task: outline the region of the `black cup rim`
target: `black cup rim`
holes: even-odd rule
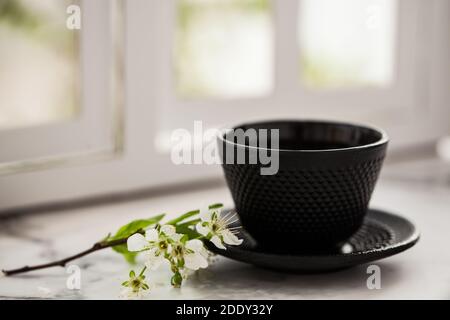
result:
[[[241,147],[248,149],[265,150],[279,152],[302,153],[345,152],[355,150],[369,149],[389,143],[389,138],[386,132],[381,128],[371,125],[359,123],[338,121],[307,119],[278,119],[276,120],[270,120],[246,122],[231,127],[225,127],[219,131],[218,139],[230,145]],[[345,126],[374,131],[380,135],[380,139],[372,143],[349,147],[325,149],[280,149],[266,148],[235,143],[235,142],[225,139],[224,137],[227,131],[246,126],[281,123],[290,123],[301,124],[319,124],[328,125]]]

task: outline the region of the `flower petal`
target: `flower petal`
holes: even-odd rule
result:
[[[226,247],[223,244],[221,239],[216,235],[214,235],[210,240],[216,247],[220,249],[224,249],[225,251]]]
[[[162,225],[160,231],[166,235],[166,236],[170,237],[176,233],[176,229],[175,226],[171,225]]]
[[[156,242],[159,238],[159,231],[154,228],[153,228],[146,231],[145,236],[146,240],[150,242]]]
[[[210,255],[210,252],[204,247],[197,253],[199,253],[206,259],[208,259]]]
[[[157,269],[162,263],[164,260],[164,256],[158,252],[157,248],[154,248],[146,252],[146,260],[145,264],[147,267],[148,268],[153,271]]]
[[[139,233],[135,233],[137,234],[134,234],[127,239],[127,247],[128,251],[137,252],[135,251],[140,251],[144,249],[148,246],[148,243],[143,235]]]
[[[201,240],[197,239],[195,239],[187,241],[185,246],[186,248],[195,252],[200,252],[203,248],[203,243]]]
[[[207,260],[200,254],[194,253],[190,254],[186,254],[184,257],[185,265],[186,268],[193,270],[197,270],[200,268],[205,268],[209,265],[208,264]]]
[[[239,245],[244,241],[241,239],[237,239],[239,238],[230,231],[231,230],[226,229],[221,232],[223,239],[223,240],[226,244],[233,245]]]
[[[171,254],[173,249],[173,246],[170,244],[169,244],[166,249],[166,252],[169,254]]]
[[[191,275],[194,273],[194,270],[192,270],[188,268],[184,268],[180,270],[181,275],[184,280],[185,280]]]
[[[200,222],[196,225],[196,228],[199,233],[204,236],[207,236],[210,231],[210,228],[207,226],[203,226],[203,224],[204,223]]]
[[[176,233],[171,236],[169,237],[176,242],[179,242],[183,236],[183,234]]]
[[[207,222],[211,221],[211,217],[212,215],[211,211],[207,208],[205,209],[201,209],[199,215],[200,218],[203,222]]]
[[[119,297],[122,299],[127,299],[131,300],[142,299],[146,294],[146,292],[142,290],[135,291],[130,288],[126,288],[122,290]]]

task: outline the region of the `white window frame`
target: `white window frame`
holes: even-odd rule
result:
[[[10,171],[16,168],[23,168],[23,163],[35,162],[39,159],[59,158],[63,155],[72,157],[77,154],[95,153],[112,150],[114,141],[110,138],[114,123],[111,119],[114,111],[111,105],[111,86],[113,58],[113,43],[110,35],[111,29],[110,25],[111,21],[109,13],[113,4],[109,1],[85,1],[81,1],[82,11],[82,29],[72,31],[79,32],[80,46],[80,83],[82,95],[80,97],[82,107],[79,114],[73,119],[27,127],[8,129],[0,131],[0,144],[2,151],[0,155],[0,172]]]
[[[297,85],[299,81],[287,62],[297,60],[298,52],[295,47],[295,57],[289,57],[289,49],[293,48],[290,40],[277,35],[291,33],[295,43],[297,38],[292,31],[297,29],[297,24],[286,18],[297,12],[293,5],[294,1],[274,0],[276,16],[276,50],[275,73],[276,93],[267,98],[182,102],[174,99],[170,65],[173,28],[167,28],[167,21],[174,23],[174,1],[160,0],[126,0],[123,69],[124,96],[121,116],[117,118],[115,132],[120,133],[109,153],[100,153],[86,161],[75,161],[71,158],[56,165],[54,161],[43,161],[29,170],[17,170],[0,176],[0,212],[7,212],[18,208],[126,192],[147,188],[221,176],[221,169],[217,166],[175,166],[170,160],[170,155],[156,152],[154,141],[165,125],[190,128],[197,119],[213,124],[232,123],[250,119],[282,117],[325,117],[351,120],[356,117],[361,102],[376,109],[368,120],[387,128],[392,139],[391,148],[431,139],[448,129],[449,109],[445,104],[450,99],[447,87],[450,79],[448,72],[450,48],[447,39],[450,26],[450,3],[445,0],[422,1],[416,0],[401,0],[401,5],[411,5],[410,9],[421,16],[411,24],[417,23],[418,31],[410,32],[404,29],[408,27],[409,16],[401,18],[400,32],[407,35],[404,41],[414,41],[414,49],[427,46],[428,50],[416,50],[413,58],[402,59],[400,68],[413,67],[410,81],[406,80],[404,89],[390,95],[346,94],[337,92],[326,96],[313,95],[306,97]],[[97,76],[105,80],[107,71],[102,75],[95,75],[96,71],[87,70],[85,82]],[[175,119],[185,119],[181,123],[170,122]],[[51,142],[61,139],[49,136]],[[298,101],[302,101],[303,108],[298,108]],[[404,139],[405,131],[412,134]],[[387,108],[385,112],[379,112],[380,108]],[[94,94],[93,99],[102,99]],[[99,1],[85,1],[90,4]],[[214,113],[210,112],[212,108],[216,108]],[[410,129],[417,128],[417,133]]]

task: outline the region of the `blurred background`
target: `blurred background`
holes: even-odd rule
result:
[[[450,185],[450,15],[450,2],[446,0],[162,0],[77,0],[0,0],[0,211],[9,212],[37,206],[115,195],[127,195],[148,190],[188,189],[202,181],[222,181],[220,167],[204,165],[174,165],[170,159],[170,134],[177,128],[193,129],[195,119],[203,121],[203,129],[226,126],[250,120],[284,118],[319,118],[369,123],[384,128],[391,137],[389,156],[382,178]]]

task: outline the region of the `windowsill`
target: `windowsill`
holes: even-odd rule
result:
[[[309,275],[284,274],[260,269],[222,257],[206,271],[202,271],[188,281],[183,290],[167,289],[166,280],[169,272],[163,270],[155,273],[153,280],[158,283],[150,298],[181,299],[224,298],[235,299],[270,298],[331,299],[414,299],[427,298],[448,299],[450,293],[448,289],[450,261],[450,254],[440,245],[450,242],[449,226],[450,190],[447,184],[425,184],[388,176],[391,168],[387,169],[375,191],[371,206],[403,215],[413,220],[417,225],[422,237],[417,246],[403,253],[378,262],[382,273],[382,290],[368,290],[366,286],[366,265],[334,273]],[[19,267],[26,264],[43,262],[62,257],[88,247],[97,240],[131,219],[148,217],[166,211],[169,217],[205,204],[220,201],[228,205],[233,204],[230,195],[223,183],[205,189],[198,189],[187,192],[164,194],[127,201],[62,210],[54,210],[27,215],[4,217],[0,224],[0,252],[4,253],[0,258],[1,268]],[[105,250],[75,261],[82,268],[82,291],[73,291],[66,289],[67,275],[62,267],[34,272],[33,277],[0,278],[0,296],[4,298],[28,298],[89,299],[96,298],[116,299],[120,291],[120,284],[127,275],[128,266],[121,257],[109,250]],[[404,173],[409,174],[414,171],[405,167]]]

